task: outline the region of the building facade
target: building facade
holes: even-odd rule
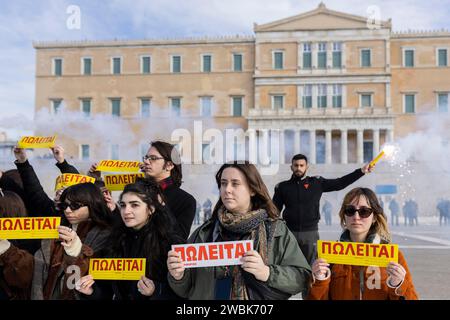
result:
[[[130,123],[137,136],[143,127],[162,125],[164,133],[160,138],[170,139],[172,131],[181,126],[192,132],[194,120],[203,120],[204,129],[242,128],[249,135],[263,136],[266,130],[280,130],[280,163],[287,163],[293,154],[300,152],[307,154],[312,163],[323,164],[337,163],[342,164],[366,162],[376,155],[383,143],[405,136],[419,129],[421,116],[438,112],[448,113],[450,85],[450,32],[392,33],[390,21],[381,21],[374,27],[368,25],[366,18],[330,10],[322,3],[315,10],[270,23],[254,26],[254,36],[155,41],[112,41],[35,43],[36,55],[36,112],[46,109],[51,114],[58,113],[63,105],[66,110],[79,111],[88,119],[96,114],[107,114]],[[127,147],[112,142],[108,145],[90,142],[91,136],[81,141],[61,132],[60,141],[69,153],[85,160],[98,159],[102,157],[120,157],[120,151]],[[153,137],[143,137],[138,141],[133,141],[136,154],[143,154],[144,146]],[[202,152],[209,142],[202,141]]]

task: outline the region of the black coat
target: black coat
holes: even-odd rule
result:
[[[51,216],[61,216],[62,213],[57,209],[54,200],[49,197],[45,192],[33,168],[27,160],[24,163],[14,162],[20,175],[23,185],[23,193],[20,195],[27,207],[28,216],[32,217]],[[40,247],[40,240],[23,240],[22,247],[33,255]],[[65,161],[62,163],[57,163],[56,165],[61,171],[61,173],[73,173],[78,174],[78,170]]]
[[[102,254],[105,258],[147,258],[146,277],[152,280],[155,285],[155,290],[152,296],[148,297],[140,294],[137,288],[138,280],[116,280],[118,281],[110,280],[96,281],[93,286],[94,292],[90,297],[79,293],[80,298],[85,300],[170,300],[178,298],[168,284],[167,276],[168,272],[167,265],[167,254],[170,249],[171,244],[179,242],[177,236],[173,234],[173,238],[169,240],[170,243],[161,244],[164,248],[161,254],[156,253],[150,256],[146,256],[144,248],[144,244],[148,239],[149,229],[145,227],[137,231],[128,228],[125,232],[124,236],[120,242],[120,250],[110,248],[105,250]],[[174,220],[172,226],[174,226]]]
[[[163,192],[167,202],[167,205],[175,218],[177,222],[179,232],[179,236],[185,241],[187,241],[192,225],[195,216],[196,208],[196,201],[194,197],[190,194],[178,187],[174,185],[169,185]]]
[[[289,229],[296,232],[301,231],[311,231],[318,230],[318,225],[320,218],[320,200],[323,192],[337,191],[343,189],[365,175],[359,168],[353,172],[340,178],[334,179],[326,179],[320,176],[312,177],[308,176],[302,179],[293,175],[290,180],[284,181],[278,184],[275,189],[273,201],[281,213],[284,205],[285,208],[282,214],[285,221]]]

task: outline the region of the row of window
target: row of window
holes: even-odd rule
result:
[[[208,117],[212,116],[213,110],[213,96],[205,96],[200,98],[199,104],[200,110],[200,115],[204,117]],[[231,105],[231,116],[236,117],[241,117],[243,113],[243,106],[244,96],[233,96],[230,101]],[[181,117],[182,97],[170,97],[169,102],[171,116],[177,117]],[[151,116],[151,98],[140,98],[140,116],[143,118],[147,118]],[[121,98],[109,98],[111,114],[116,117],[121,117]],[[80,98],[80,107],[83,114],[87,117],[91,117],[92,107],[92,98]],[[63,99],[51,99],[52,107],[52,111],[55,115],[60,111],[63,105]]]
[[[327,43],[318,43],[317,60],[317,65],[313,67],[320,69],[327,69]],[[303,69],[313,69],[312,60],[311,43],[303,43],[302,66]],[[342,68],[342,43],[333,43],[332,58],[332,68]],[[403,48],[403,58],[402,63],[403,67],[415,67],[415,48]],[[274,50],[272,55],[273,69],[277,70],[281,70],[285,68],[284,63],[284,50]],[[360,67],[372,67],[372,50],[369,48],[360,49]],[[437,66],[442,67],[448,66],[448,50],[444,48],[438,48],[436,51],[436,56]]]
[[[141,74],[148,74],[152,73],[152,59],[150,55],[142,55],[140,58],[140,70]],[[182,73],[182,55],[170,55],[170,73]],[[213,71],[213,56],[210,54],[201,54],[201,71],[207,73]],[[81,75],[93,75],[93,58],[89,57],[83,57],[81,60]],[[111,74],[118,75],[122,73],[122,68],[123,58],[119,56],[115,57],[111,57]],[[243,54],[234,53],[232,56],[232,71],[237,72],[243,71]],[[53,75],[58,76],[63,76],[63,58],[53,58]]]
[[[316,98],[317,108],[325,108],[329,107],[338,108],[342,108],[342,85],[334,84],[331,99],[331,106],[328,105],[328,89],[326,84],[318,85],[317,96],[313,97],[312,85],[305,85],[303,90],[302,101],[303,108],[313,108],[313,98]],[[213,97],[210,96],[200,97],[199,106],[200,116],[207,117],[212,116],[213,110]],[[416,93],[403,94],[403,109],[404,113],[416,113]],[[241,117],[243,112],[243,96],[231,97],[231,116],[236,117]],[[449,112],[449,93],[437,93],[437,110],[440,112]],[[141,118],[148,118],[152,115],[151,108],[151,98],[140,98],[140,114]],[[181,107],[182,97],[169,98],[169,103],[172,117],[180,117],[181,113]],[[275,94],[271,95],[271,109],[285,109],[285,95],[279,94]],[[111,98],[110,101],[112,116],[121,117],[121,98]],[[360,93],[360,107],[373,107],[373,93]],[[88,98],[81,98],[81,110],[86,117],[90,117],[92,109],[92,99]],[[62,106],[62,99],[52,99],[52,110],[54,114],[58,113]]]
[[[403,113],[416,113],[416,94],[414,93],[403,95]],[[318,93],[316,97],[317,105],[318,108],[328,108],[328,94],[327,85],[318,85]],[[449,112],[449,97],[450,93],[438,93],[436,98],[438,112]],[[333,87],[333,92],[331,102],[333,108],[342,108],[342,85],[335,84]],[[313,100],[312,85],[305,85],[302,98],[302,104],[303,108],[312,108]],[[285,106],[285,95],[279,95],[275,94],[271,96],[272,109],[283,109]],[[360,107],[373,107],[373,93],[360,93]]]

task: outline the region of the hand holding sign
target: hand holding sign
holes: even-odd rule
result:
[[[61,146],[55,145],[55,146],[50,148],[56,161],[59,163],[63,163],[65,159],[64,154],[64,150]]]
[[[63,240],[61,244],[68,255],[77,257],[80,253],[74,251],[80,251],[76,249],[78,245],[80,250],[81,250],[81,242],[76,232],[72,229],[68,227],[59,225],[58,230],[59,234],[59,238]]]
[[[153,281],[149,279],[144,276],[141,276],[141,279],[139,280],[137,284],[138,290],[142,295],[146,296],[150,296],[154,293],[155,289],[155,285]]]
[[[242,258],[243,263],[241,267],[246,271],[254,275],[256,279],[264,282],[267,281],[270,275],[270,268],[263,262],[262,258],[257,251],[253,250],[246,252]]]
[[[168,270],[171,276],[176,280],[180,280],[183,278],[185,269],[183,260],[181,258],[181,253],[173,250],[168,251],[168,258],[167,262]]]
[[[14,155],[18,163],[22,163],[26,162],[27,158],[27,155],[25,149],[17,147],[14,147],[13,151],[14,153]]]
[[[96,179],[101,179],[101,172],[97,170],[98,163],[93,163],[95,164],[92,164],[87,174],[87,175]]]
[[[75,285],[75,289],[81,293],[89,296],[93,294],[93,289],[92,287],[95,282],[92,276],[93,275],[87,275],[85,276],[84,276],[77,281]]]
[[[317,259],[313,262],[312,267],[312,272],[315,278],[319,280],[323,280],[327,278],[327,276],[332,273],[331,272],[329,268],[330,265],[328,264],[326,260],[321,258],[322,259]]]
[[[389,276],[387,280],[390,286],[396,287],[400,285],[404,280],[406,275],[406,271],[403,266],[399,264],[394,262],[390,262],[386,268],[386,270]]]

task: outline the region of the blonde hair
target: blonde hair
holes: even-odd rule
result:
[[[339,214],[341,227],[346,230],[345,221],[345,216],[344,212],[345,208],[357,199],[363,196],[371,207],[373,211],[373,223],[369,230],[369,234],[375,233],[379,235],[382,239],[389,243],[391,242],[391,235],[388,227],[387,218],[381,206],[375,193],[371,189],[367,188],[354,188],[349,192],[345,195]]]

